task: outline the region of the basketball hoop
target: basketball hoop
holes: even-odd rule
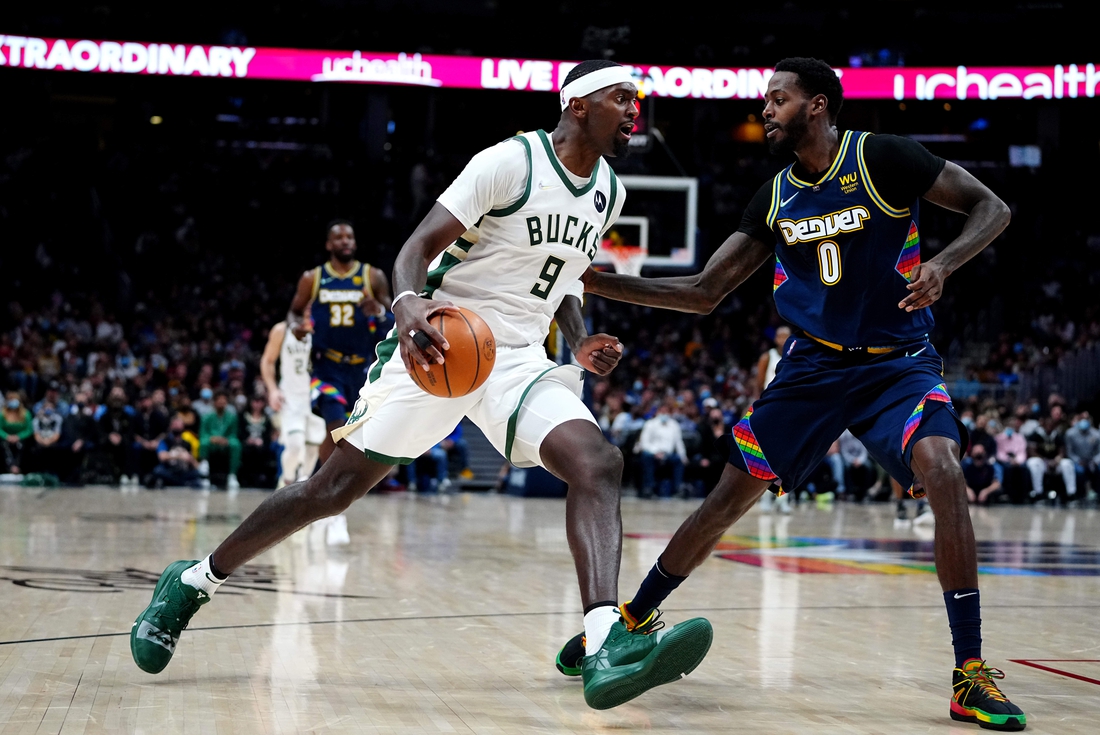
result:
[[[630,246],[613,246],[603,249],[612,263],[616,272],[621,274],[633,276],[640,276],[648,251],[642,247]]]

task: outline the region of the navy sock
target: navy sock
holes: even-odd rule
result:
[[[980,595],[978,589],[960,589],[948,591],[943,593],[947,609],[957,667],[961,668],[965,661],[972,658],[981,658],[981,636]]]
[[[650,610],[659,606],[666,598],[674,590],[685,580],[685,576],[671,575],[662,565],[659,558],[650,571],[634,597],[626,606],[627,610],[635,619],[639,619]]]

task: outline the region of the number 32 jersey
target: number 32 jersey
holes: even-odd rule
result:
[[[313,294],[310,310],[310,315],[313,321],[313,346],[320,356],[331,350],[344,356],[361,358],[367,362],[373,358],[375,345],[383,336],[377,317],[365,315],[359,305],[365,295],[374,296],[370,283],[370,264],[354,261],[350,270],[344,276],[337,273],[328,262],[314,269]]]
[[[886,345],[926,336],[934,326],[930,308],[907,312],[897,306],[910,292],[906,289],[915,267],[920,263],[919,197],[902,210],[888,205],[875,188],[864,159],[864,146],[870,134],[848,131],[841,136],[839,153],[829,169],[814,183],[797,178],[791,165],[778,174],[772,182],[767,224],[777,238],[773,290],[777,310],[782,318],[817,339],[848,347]]]
[[[583,296],[583,286],[579,280],[597,253],[602,237],[621,212],[626,192],[608,164],[601,157],[588,180],[568,172],[555,153],[550,135],[541,130],[511,138],[476,155],[438,201],[469,229],[431,264],[424,292],[435,300],[446,300],[475,311],[486,321],[499,345],[520,346],[544,342],[555,313],[566,295]]]

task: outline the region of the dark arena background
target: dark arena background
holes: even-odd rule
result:
[[[555,669],[559,648],[586,626],[565,517],[568,486],[544,468],[514,468],[468,418],[428,452],[397,468],[340,517],[315,521],[236,571],[180,640],[172,666],[153,677],[134,666],[126,637],[167,563],[207,556],[261,503],[287,484],[287,434],[260,366],[272,326],[286,319],[302,273],[326,263],[331,221],[351,223],[359,260],[391,275],[401,246],[474,154],[511,136],[557,125],[561,82],[578,61],[603,58],[628,66],[641,92],[628,157],[606,159],[628,192],[620,221],[605,234],[593,267],[657,277],[694,275],[737,228],[754,193],[795,159],[768,153],[763,97],[777,61],[798,55],[819,58],[837,70],[846,94],[837,129],[903,136],[974,175],[1012,210],[1008,229],[946,280],[930,340],[944,360],[943,381],[970,439],[962,463],[976,545],[985,658],[1032,733],[1096,733],[1100,714],[1100,429],[1100,178],[1100,51],[1090,4],[1049,2],[791,2],[751,5],[333,0],[269,4],[6,3],[0,14],[0,383],[0,733],[531,733],[535,732],[962,733],[978,725],[951,719],[952,634],[934,564],[947,530],[926,502],[903,496],[857,438],[845,431],[806,482],[756,502],[661,607],[668,626],[701,615],[714,625],[714,645],[692,675],[603,712],[586,706],[581,681]],[[604,435],[622,454],[620,603],[630,599],[682,521],[705,502],[728,464],[730,437],[761,393],[779,329],[790,327],[775,310],[771,261],[703,316],[585,297],[585,328],[620,339],[623,359],[607,377],[587,373],[582,396]],[[920,207],[919,257],[928,263],[958,236],[967,218],[926,201]],[[555,323],[544,347],[558,364],[575,360]],[[395,322],[389,311],[372,322],[370,354]]]

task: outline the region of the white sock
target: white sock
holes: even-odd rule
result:
[[[210,568],[210,555],[197,564],[186,570],[181,574],[181,582],[188,585],[201,590],[212,596],[226,579],[219,580],[213,573]]]
[[[606,639],[612,626],[619,620],[620,612],[618,608],[612,605],[596,607],[584,616],[584,626],[586,642],[585,655],[593,655],[599,651]]]
[[[304,459],[298,471],[298,480],[303,481],[308,480],[313,473],[319,457],[319,451],[320,445],[306,443],[304,450]]]

